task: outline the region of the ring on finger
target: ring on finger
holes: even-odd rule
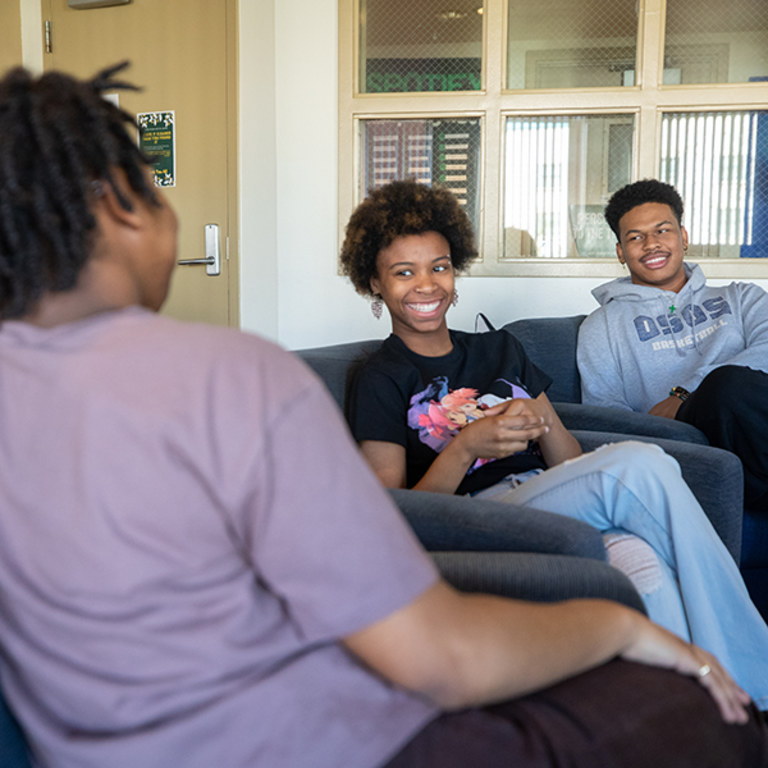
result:
[[[697,675],[701,678],[705,677],[711,673],[711,668],[708,664],[704,664],[697,670]]]

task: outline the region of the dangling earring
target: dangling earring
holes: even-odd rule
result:
[[[374,298],[371,304],[371,310],[373,315],[377,320],[381,319],[383,311],[383,300],[378,294],[374,294]]]
[[[457,306],[457,305],[459,301],[459,297],[458,293],[456,289],[454,289],[451,303],[453,307]]]

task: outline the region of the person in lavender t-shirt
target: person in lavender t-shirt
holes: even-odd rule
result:
[[[53,71],[36,80],[19,68],[0,81],[0,511],[0,685],[29,739],[37,765],[52,768],[263,766],[267,768],[410,766],[593,765],[646,765],[651,753],[659,766],[757,765],[768,753],[765,731],[748,699],[711,655],[681,641],[627,608],[596,599],[544,606],[456,592],[445,584],[358,453],[323,387],[297,360],[266,341],[231,330],[181,323],[156,315],[165,298],[176,254],[176,219],[124,124],[131,118],[101,96],[120,87],[116,67],[85,83]]]

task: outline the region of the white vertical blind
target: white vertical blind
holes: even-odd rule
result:
[[[686,225],[692,245],[748,245],[752,243],[753,205],[755,165],[756,114],[752,112],[709,112],[692,114],[681,113],[665,114],[662,120],[660,178],[676,187],[686,204]]]
[[[506,164],[505,227],[513,227],[528,233],[537,244],[537,256],[543,258],[563,258],[567,255],[568,233],[568,196],[569,122],[567,117],[546,116],[511,118],[507,119],[506,152]]]

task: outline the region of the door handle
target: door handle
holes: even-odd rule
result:
[[[215,224],[207,224],[205,227],[205,251],[206,257],[201,259],[189,259],[176,261],[178,265],[205,265],[207,276],[216,276],[220,274],[221,270],[221,264],[219,240],[219,227]]]

